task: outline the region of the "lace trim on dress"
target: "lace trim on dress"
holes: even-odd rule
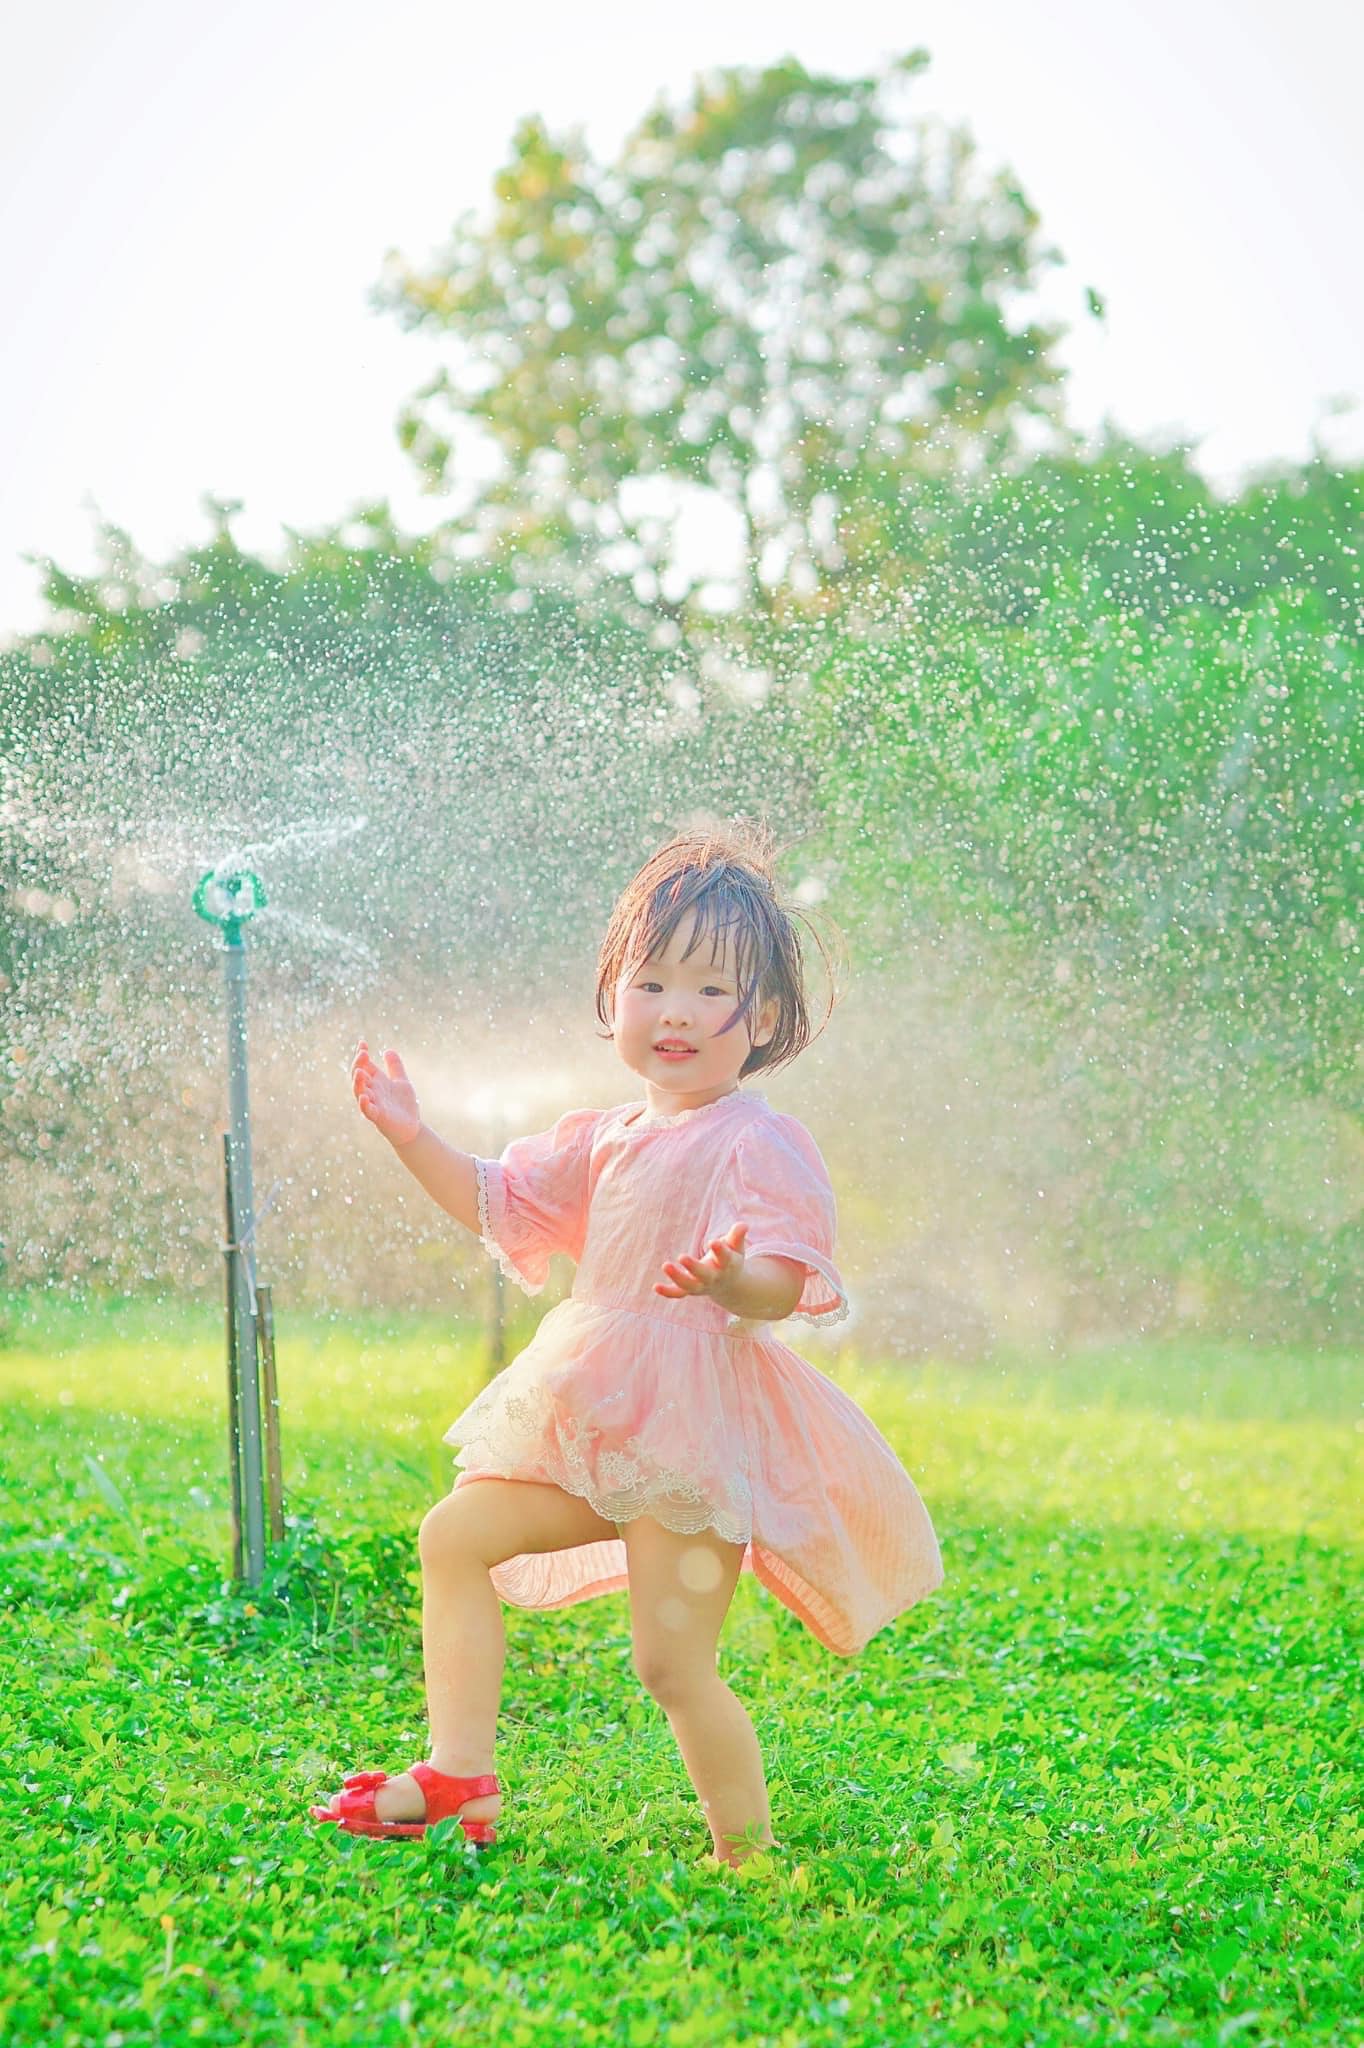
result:
[[[496,1260],[501,1270],[529,1295],[534,1296],[543,1291],[543,1283],[533,1284],[527,1280],[491,1235],[489,1215],[486,1170],[489,1162],[475,1155],[479,1228],[480,1239],[488,1253]]]
[[[839,1307],[818,1313],[802,1310],[793,1310],[787,1320],[802,1320],[822,1325],[830,1325],[839,1323],[847,1319],[851,1313],[851,1303],[845,1299]]]
[[[656,1520],[674,1533],[694,1535],[707,1528],[714,1530],[723,1540],[746,1544],[751,1541],[751,1536],[733,1535],[727,1518],[723,1527],[714,1518],[698,1523],[688,1517],[680,1521],[672,1517],[675,1511],[665,1503],[657,1500],[646,1511]],[[593,1491],[579,1491],[571,1485],[566,1477],[556,1482],[563,1491],[575,1494],[601,1513]],[[603,1518],[618,1522],[624,1522],[634,1518],[623,1514],[614,1514]],[[521,1473],[508,1473],[496,1475],[517,1478]],[[479,1477],[485,1475],[481,1468]]]
[[[470,1465],[480,1474],[525,1478],[531,1470],[585,1500],[608,1522],[629,1521],[647,1513],[675,1533],[694,1534],[710,1526],[726,1541],[748,1543],[752,1536],[752,1492],[742,1448],[737,1452],[720,1417],[689,1448],[685,1464],[672,1467],[649,1454],[639,1432],[628,1437],[620,1447],[598,1446],[601,1428],[562,1411],[542,1382],[509,1385],[504,1374],[487,1385],[460,1419],[458,1438],[445,1437],[462,1445],[456,1465]],[[665,1403],[649,1420],[666,1428],[665,1417],[685,1404],[676,1398]],[[625,1397],[623,1389],[599,1405],[609,1424],[611,1402]],[[716,1472],[725,1472],[723,1498],[716,1499]]]

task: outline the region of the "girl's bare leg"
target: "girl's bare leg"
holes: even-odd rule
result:
[[[465,1778],[491,1773],[505,1659],[505,1635],[500,1600],[489,1578],[490,1567],[512,1556],[568,1548],[618,1537],[616,1525],[599,1517],[589,1503],[553,1485],[493,1478],[459,1485],[427,1513],[418,1532],[423,1581],[423,1650],[431,1744],[429,1763],[440,1772]],[[388,1780],[375,1792],[375,1816],[385,1820],[422,1819],[426,1800],[418,1782],[405,1772]],[[465,1819],[495,1819],[501,1809],[500,1794],[468,1800],[460,1810]]]
[[[744,1546],[727,1543],[712,1529],[680,1536],[646,1516],[620,1526],[627,1549],[635,1668],[640,1681],[664,1709],[710,1828],[715,1860],[738,1865],[754,1852],[746,1839],[750,1834],[761,1845],[773,1844],[767,1789],[759,1745],[748,1712],[715,1670],[716,1644],[741,1569]]]

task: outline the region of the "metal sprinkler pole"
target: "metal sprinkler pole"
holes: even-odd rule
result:
[[[231,1139],[229,1131],[221,1133],[223,1142],[226,1312],[229,1470],[231,1493],[231,1578],[239,1582],[243,1576],[240,1401],[235,1292],[235,1269],[236,1259],[231,1176]]]
[[[240,1453],[240,1489],[234,1473],[234,1506],[239,1496],[246,1584],[258,1588],[264,1574],[265,1550],[262,1427],[255,1286],[253,1272],[255,1222],[248,1093],[245,999],[246,963],[240,925],[266,902],[264,888],[255,874],[244,871],[226,876],[204,875],[194,894],[193,907],[200,916],[221,926],[227,1003],[229,1110],[227,1205],[230,1272],[228,1345],[230,1385],[236,1391],[232,1404]],[[209,892],[227,901],[226,912],[209,908]],[[249,888],[251,901],[241,900]]]
[[[235,1314],[237,1326],[246,1579],[250,1586],[259,1587],[264,1569],[264,1501],[261,1412],[255,1298],[250,1265],[253,1254],[255,1222],[248,1092],[245,998],[246,974],[245,951],[239,927],[225,930],[223,953],[228,1014],[229,1119],[231,1136]]]

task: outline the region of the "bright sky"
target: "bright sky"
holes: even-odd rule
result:
[[[238,0],[200,9],[176,0],[46,0],[9,17],[0,144],[0,261],[6,292],[0,424],[0,639],[42,623],[36,553],[83,574],[94,569],[93,512],[119,522],[154,560],[208,536],[203,493],[245,501],[234,529],[243,545],[273,555],[287,525],[311,529],[385,495],[404,526],[425,531],[454,507],[419,494],[393,432],[399,406],[441,359],[440,342],[408,336],[364,304],[389,246],[425,263],[458,212],[482,206],[519,116],[582,124],[596,153],[608,153],[662,89],[676,93],[702,68],[796,56],[809,67],[852,76],[919,44],[932,54],[913,104],[970,127],[984,169],[1011,168],[1067,262],[1050,273],[1040,308],[1075,325],[1065,345],[1071,418],[1196,442],[1200,467],[1224,488],[1258,462],[1309,456],[1314,426],[1330,454],[1364,458],[1364,267],[1360,266],[1362,16],[1335,1],[1061,0],[1036,11],[998,0],[792,7],[789,0],[697,0],[667,7],[611,1],[466,10],[428,0]],[[1107,331],[1082,312],[1087,284],[1108,300]]]

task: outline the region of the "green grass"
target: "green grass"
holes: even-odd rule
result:
[[[718,1867],[666,1720],[632,1674],[626,1594],[547,1615],[506,1608],[508,1655],[498,1766],[506,1791],[501,1841],[481,1856],[454,1834],[415,1844],[340,1840],[305,1819],[347,1767],[402,1767],[424,1751],[415,1524],[453,1475],[440,1434],[483,1375],[477,1337],[445,1319],[280,1317],[280,1365],[290,1536],[256,1596],[226,1586],[225,1395],[218,1315],[136,1302],[115,1307],[11,1304],[3,1318],[0,1735],[11,1768],[0,1880],[0,2039],[7,2043],[440,2043],[767,2043],[1363,2043],[1360,1618],[1364,1425],[1359,1358],[1176,1346],[892,1373],[848,1354],[832,1371],[886,1432],[920,1485],[942,1539],[947,1583],[848,1662],[831,1656],[746,1576],[721,1641],[721,1670],[750,1708],[764,1748],[780,1850],[735,1871]]]

